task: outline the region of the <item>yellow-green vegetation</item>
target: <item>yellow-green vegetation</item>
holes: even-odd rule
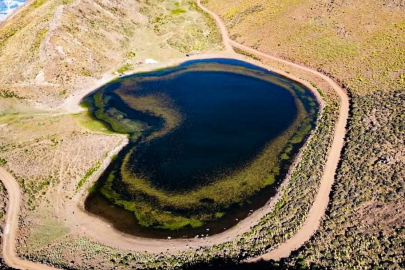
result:
[[[180,124],[182,120],[182,116],[175,108],[171,103],[170,99],[164,95],[143,96],[137,97],[132,96],[130,93],[125,93],[119,89],[116,93],[124,102],[133,108],[140,111],[164,118],[164,125],[159,130],[155,132],[146,139],[151,140],[156,138],[168,133],[174,129]]]
[[[119,202],[126,210],[134,211],[141,225],[160,227],[169,229],[173,227],[177,229],[187,225],[189,220],[197,220],[200,227],[205,222],[219,218],[214,211],[223,211],[235,203],[242,203],[251,196],[266,186],[274,183],[275,178],[278,174],[279,161],[278,157],[291,137],[302,119],[299,116],[297,119],[286,132],[269,144],[256,160],[241,170],[217,180],[212,184],[187,193],[172,193],[157,189],[147,181],[139,178],[129,173],[127,168],[130,154],[126,157],[121,168],[122,183],[126,183],[129,193],[133,194],[133,202]],[[195,213],[186,217],[164,210],[168,208],[172,208],[178,211],[187,211]],[[272,168],[274,169],[270,172],[262,168]],[[280,155],[282,160],[286,152]],[[138,198],[146,198],[150,198],[146,201]],[[201,203],[208,200],[208,205]],[[285,159],[289,159],[288,155]]]
[[[182,8],[177,8],[171,11],[171,13],[175,15],[182,14],[182,13],[186,13],[186,11]]]
[[[133,68],[131,64],[126,64],[122,66],[116,71],[119,73],[124,73],[131,70]]]
[[[40,46],[43,41],[45,37],[48,32],[48,28],[44,28],[39,30],[36,36],[33,44],[30,50],[31,54],[36,57],[38,52],[40,48]]]
[[[139,121],[126,118],[124,113],[114,108],[110,108],[105,111],[104,107],[105,101],[104,103],[102,92],[98,92],[100,93],[95,94],[93,100],[94,98],[94,104],[97,109],[94,114],[98,119],[111,126],[111,129],[115,131],[115,132],[124,133],[140,134],[141,131],[145,129],[145,124]]]
[[[101,164],[102,163],[98,161],[94,166],[89,169],[83,177],[78,183],[76,186],[76,190],[79,190],[88,180],[93,174],[95,172],[100,168]]]
[[[0,89],[0,98],[4,98],[9,99],[9,98],[24,99],[21,97],[17,94],[16,93],[6,89]]]
[[[136,57],[136,53],[132,51],[130,51],[126,53],[125,56],[129,58],[133,58]]]
[[[33,7],[36,8],[40,7],[45,1],[46,0],[35,0],[32,4]]]
[[[404,199],[403,180],[405,175],[402,149],[403,141],[405,50],[404,19],[405,11],[401,1],[361,1],[357,0],[343,1],[285,1],[281,4],[277,1],[217,1],[209,0],[205,2],[226,21],[233,39],[244,44],[272,54],[276,54],[322,71],[339,82],[348,89],[352,104],[345,149],[342,156],[329,206],[318,233],[298,253],[291,257],[286,264],[278,264],[281,268],[289,266],[297,267],[343,269],[359,268],[364,269],[396,269],[403,268],[404,262],[402,254],[404,237]],[[244,12],[258,5],[262,6],[262,11],[253,13]]]
[[[7,164],[7,160],[3,158],[0,158],[0,164],[1,166],[5,166]]]
[[[31,231],[27,239],[27,248],[30,250],[35,250],[46,246],[53,243],[55,241],[64,236],[68,233],[68,228],[64,227],[63,223],[54,219],[45,217],[41,223],[30,229]]]
[[[51,183],[57,183],[56,179],[50,177],[49,179],[33,180],[25,180],[22,178],[18,179],[18,181],[20,185],[22,190],[28,197],[27,201],[27,205],[31,211],[35,210],[38,206],[39,200],[43,199]]]
[[[232,205],[241,204],[265,187],[273,184],[280,173],[280,165],[283,160],[292,160],[291,152],[296,144],[301,143],[311,130],[311,122],[316,113],[315,100],[307,95],[301,86],[288,84],[286,80],[266,75],[259,71],[254,71],[241,67],[227,67],[233,71],[259,78],[279,85],[285,88],[295,97],[298,114],[294,121],[286,131],[267,145],[257,158],[240,170],[222,175],[211,184],[185,192],[170,192],[155,187],[148,181],[132,173],[130,159],[132,152],[136,151],[136,147],[126,154],[119,173],[121,179],[114,179],[115,172],[111,174],[101,190],[102,194],[114,203],[134,212],[141,225],[169,229],[177,229],[189,225],[197,227],[208,221],[220,218]],[[149,136],[147,140],[166,134],[180,124],[182,116],[174,107],[164,94],[142,95],[136,95],[137,84],[143,81],[152,81],[163,78],[152,76],[146,76],[133,79],[128,78],[120,80],[120,84],[135,83],[127,90],[123,87],[115,91],[126,104],[135,109],[162,117],[165,121],[163,128]],[[101,90],[92,97],[97,108],[96,117],[104,122],[107,118],[102,114],[103,96]],[[165,80],[178,76],[184,71],[180,67],[178,71],[172,72],[164,76]],[[208,70],[221,70],[221,66],[215,65],[210,65]],[[201,70],[202,66],[188,67],[186,71],[195,70]],[[121,124],[112,123],[113,128],[117,126],[122,128]],[[304,107],[303,103],[304,99],[309,107]],[[119,182],[114,186],[114,181]]]
[[[102,122],[93,119],[89,112],[85,111],[87,112],[83,112],[76,114],[73,115],[73,119],[81,126],[88,130],[88,131],[105,133],[109,134],[112,133],[108,127]]]

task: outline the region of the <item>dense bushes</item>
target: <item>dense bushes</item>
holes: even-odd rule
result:
[[[381,91],[366,95],[354,95],[352,100],[353,104],[347,137],[347,142],[336,178],[327,215],[324,217],[320,231],[300,250],[299,255],[307,262],[326,267],[346,269],[356,267],[363,269],[379,268],[384,269],[396,269],[405,267],[404,261],[405,227],[405,215],[403,211],[405,204],[404,193],[405,175],[404,152],[403,143],[405,139],[405,90],[391,91]],[[296,256],[290,259],[291,265],[296,265]]]

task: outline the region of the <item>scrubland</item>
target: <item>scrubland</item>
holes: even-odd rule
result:
[[[218,32],[213,28],[216,24],[195,12],[195,5],[190,3],[113,1],[80,1],[36,0],[0,28],[0,85],[1,109],[8,113],[0,118],[0,162],[18,178],[24,190],[24,206],[18,252],[22,257],[72,269],[141,269],[160,268],[171,269],[239,262],[273,248],[296,232],[303,222],[314,199],[331,142],[339,105],[337,97],[327,84],[309,74],[272,61],[258,59],[264,63],[309,81],[319,90],[326,103],[322,116],[295,170],[280,190],[280,199],[271,213],[267,215],[249,232],[221,245],[205,246],[205,242],[196,250],[167,254],[140,253],[114,249],[85,238],[72,236],[63,224],[64,218],[57,206],[74,196],[77,185],[121,139],[111,134],[98,133],[106,129],[83,116],[42,115],[10,114],[17,111],[9,103],[17,104],[24,113],[32,102],[41,108],[56,107],[67,97],[76,93],[85,85],[109,72],[130,70],[136,62],[146,58],[162,60],[181,55],[188,51],[220,49]],[[351,113],[346,141],[327,212],[318,231],[309,242],[287,259],[280,262],[270,262],[267,267],[292,268],[315,267],[341,269],[353,268],[370,269],[374,268],[395,269],[404,267],[404,133],[404,70],[405,64],[404,3],[396,0],[296,1],[209,0],[204,3],[223,18],[233,39],[264,52],[282,57],[320,70],[342,84],[351,96]],[[63,191],[64,196],[57,196],[58,190]]]
[[[405,45],[404,24],[405,4],[400,1],[253,1],[206,1],[207,5],[222,16],[226,23],[233,39],[262,51],[277,55],[318,69],[333,78],[347,88],[350,95],[352,104],[345,147],[331,196],[331,201],[318,233],[296,254],[290,258],[287,265],[305,267],[311,264],[323,267],[338,268],[358,267],[365,269],[376,267],[397,269],[403,267],[404,213],[404,133]]]
[[[222,244],[211,246],[204,236],[201,240],[201,246],[188,252],[180,251],[172,253],[158,254],[139,252],[131,252],[111,248],[97,243],[85,238],[77,238],[70,236],[66,236],[53,241],[52,251],[45,247],[22,255],[31,260],[36,260],[75,269],[103,269],[109,266],[119,269],[126,269],[130,268],[143,269],[155,268],[178,269],[200,266],[205,267],[212,264],[235,263],[247,258],[260,254],[265,251],[275,247],[298,230],[299,226],[304,222],[306,215],[315,197],[318,184],[321,178],[326,157],[333,138],[333,131],[339,106],[337,97],[333,89],[329,88],[328,84],[308,74],[274,62],[265,62],[270,66],[296,74],[300,77],[309,81],[320,88],[326,103],[323,113],[308,145],[300,158],[301,162],[295,164],[295,172],[289,175],[288,179],[280,190],[280,200],[270,206],[274,210],[262,219],[259,224],[252,227],[251,231],[237,237]],[[80,254],[72,260],[73,254]],[[167,247],[173,249],[172,245]]]

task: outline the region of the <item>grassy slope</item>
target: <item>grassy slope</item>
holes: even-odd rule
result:
[[[384,214],[386,210],[401,211],[401,197],[396,196],[403,193],[403,168],[401,172],[403,154],[398,146],[398,141],[403,137],[403,128],[401,120],[404,114],[401,110],[403,99],[392,90],[403,90],[402,69],[392,73],[392,64],[397,62],[399,67],[403,67],[403,24],[400,20],[401,10],[391,4],[396,1],[374,2],[334,1],[335,5],[322,1],[302,1],[294,0],[279,4],[275,1],[266,1],[270,12],[288,14],[289,19],[283,21],[283,16],[270,20],[272,14],[263,15],[262,22],[251,19],[240,19],[236,25],[246,24],[246,30],[240,31],[238,39],[253,40],[251,46],[258,46],[260,50],[272,52],[314,66],[318,65],[328,72],[338,70],[332,74],[351,87],[354,96],[353,102],[357,108],[353,113],[348,145],[339,176],[328,215],[323,223],[319,234],[300,252],[305,259],[326,266],[347,268],[349,262],[360,262],[356,258],[359,253],[363,254],[363,267],[381,263],[382,258],[394,259],[403,257],[396,255],[398,243],[403,242],[402,230],[395,230],[393,224],[385,219],[372,219],[383,215],[375,215],[376,211]],[[57,242],[50,254],[48,249],[39,249],[33,258],[43,261],[53,260],[69,265],[69,259],[60,255],[67,254],[67,250],[75,249],[83,260],[83,266],[89,254],[102,261],[107,268],[111,259],[123,265],[133,256],[122,251],[113,250],[95,243],[91,243],[84,239],[69,239]],[[217,256],[236,257],[246,253],[215,248],[205,249],[193,253],[174,256],[157,256],[142,254],[133,254],[137,267],[177,265],[179,261],[184,263],[197,260],[208,260]],[[318,40],[318,31],[303,31],[302,21],[314,21],[317,30],[319,20],[322,26],[326,20],[334,22],[344,8],[350,19],[343,28],[330,25],[325,31],[325,37],[331,37],[331,42],[321,42],[315,46],[310,43]],[[285,231],[285,226],[289,226],[288,218],[293,218],[298,215],[291,215],[291,205],[287,203],[286,209],[280,208],[286,221],[275,222],[271,215],[264,225],[271,230],[271,235],[265,230],[255,231],[256,235],[270,236],[272,243],[281,241],[277,235]],[[337,41],[336,36],[343,35],[343,42],[356,38],[361,47],[357,57],[355,49],[341,55],[338,48],[346,48]],[[209,3],[219,13],[225,15],[231,9],[243,2],[216,0]],[[300,188],[291,190],[295,201],[298,205],[305,202],[306,208],[310,203],[313,192],[298,196]],[[321,139],[308,156],[322,159],[322,155],[315,153],[326,139]],[[359,70],[360,80],[358,74],[339,66],[343,63]],[[269,240],[265,238],[257,238],[255,244],[265,245]],[[242,243],[244,248],[248,248],[251,244],[242,238],[234,242]],[[332,54],[339,53],[337,59],[327,55],[326,60],[321,57],[322,53]],[[345,248],[345,243],[357,248],[341,254]],[[301,263],[300,257],[293,256],[291,263],[296,264]],[[259,6],[244,13],[261,13]],[[375,70],[379,79],[374,83],[371,70]],[[303,181],[296,183],[301,187],[308,184],[307,177]],[[269,40],[267,45],[257,42],[260,38]],[[402,226],[401,219],[392,219],[395,224]],[[254,6],[262,2],[246,3],[246,7]],[[359,61],[359,54],[363,56],[370,61]],[[347,38],[345,32],[346,28],[353,31]],[[371,166],[375,168],[368,175],[364,175]],[[364,221],[370,221],[370,225],[360,227]],[[256,34],[261,36],[257,39],[248,36]],[[314,168],[308,161],[304,167]],[[389,157],[390,163],[383,162],[385,157]],[[381,17],[379,13],[385,13],[391,16]],[[383,255],[378,258],[374,256],[377,252]],[[390,261],[386,259],[385,263],[396,266]],[[379,224],[386,224],[385,229],[380,228]],[[349,205],[346,197],[353,198]],[[384,232],[390,232],[391,236],[385,236]],[[230,33],[235,34],[235,25]],[[278,41],[284,39],[285,45]],[[361,248],[361,243],[368,243]],[[390,255],[389,249],[395,250]],[[369,28],[371,32],[363,32]],[[294,231],[288,228],[288,233]],[[287,34],[290,38],[283,37]],[[319,170],[311,170],[315,173]],[[272,39],[274,44],[270,45]]]
[[[208,6],[220,14],[225,21],[232,38],[237,41],[266,52],[288,58],[312,67],[318,68],[343,81],[347,87],[358,93],[369,93],[379,89],[398,89],[404,86],[405,37],[402,33],[405,29],[404,8],[384,5],[384,1],[361,1],[357,0],[343,1],[313,1],[307,0],[267,1],[261,0],[257,1],[245,0],[240,1],[232,0],[230,1],[208,1]]]
[[[220,38],[211,20],[195,11],[194,6],[185,0],[180,6],[171,1],[139,1],[125,0],[121,1],[111,0],[104,1],[76,0],[35,0],[2,25],[0,30],[0,93],[6,93],[28,98],[49,105],[56,105],[82,87],[107,73],[115,71],[123,67],[131,68],[136,62],[151,58],[161,61],[175,57],[183,56],[184,52],[214,50],[220,48]],[[181,7],[185,12],[178,14],[171,12]],[[185,37],[179,41],[178,36]]]
[[[346,146],[332,196],[332,200],[319,232],[297,255],[289,260],[294,264],[316,263],[325,267],[340,268],[359,266],[366,268],[376,266],[396,268],[404,264],[401,244],[404,240],[404,154],[403,150],[404,132],[403,120],[404,116],[405,62],[405,11],[398,1],[308,1],[304,0],[274,1],[210,1],[206,4],[221,16],[226,22],[233,39],[264,51],[279,55],[313,67],[320,68],[347,87],[352,96],[352,109]]]

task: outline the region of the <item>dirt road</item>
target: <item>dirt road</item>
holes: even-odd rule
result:
[[[8,193],[9,201],[6,213],[6,220],[4,232],[3,237],[2,249],[4,262],[11,267],[19,269],[46,270],[57,269],[49,266],[20,259],[16,254],[15,250],[16,244],[16,239],[18,232],[18,222],[20,207],[21,197],[21,193],[19,185],[15,178],[5,170],[2,168],[0,168],[0,179],[3,183]]]
[[[328,77],[321,73],[304,66],[269,55],[238,43],[234,41],[230,40],[225,26],[218,15],[204,7],[199,0],[197,0],[198,6],[209,14],[213,16],[220,28],[223,35],[228,35],[222,39],[227,43],[225,47],[232,46],[244,50],[255,55],[277,61],[284,64],[309,72],[321,78],[329,84],[337,93],[341,100],[339,116],[335,129],[335,132],[331,149],[329,153],[324,172],[316,198],[309,212],[304,224],[295,235],[279,246],[268,253],[254,259],[253,261],[274,259],[275,260],[289,256],[291,252],[297,249],[310,239],[319,227],[320,221],[326,210],[329,200],[329,195],[331,191],[334,180],[334,176],[336,171],[344,143],[344,139],[346,132],[346,127],[349,111],[349,99],[346,93],[338,84]],[[225,31],[221,30],[225,27]]]
[[[307,241],[317,229],[328,204],[331,189],[344,140],[345,130],[349,108],[349,100],[345,92],[332,80],[326,76],[309,68],[268,55],[230,40],[225,26],[218,16],[201,5],[200,0],[197,1],[198,6],[212,16],[221,30],[226,51],[207,56],[203,55],[185,59],[179,59],[160,64],[160,67],[171,65],[175,62],[180,63],[185,60],[223,57],[240,59],[268,69],[288,77],[305,85],[316,94],[319,93],[310,84],[297,78],[292,75],[269,68],[260,63],[235,54],[232,47],[237,47],[262,57],[270,59],[310,72],[314,75],[320,77],[333,87],[341,99],[341,106],[331,151],[330,151],[318,193],[305,223],[294,236],[272,251],[257,258],[255,260],[266,259],[277,259],[288,256],[291,252],[299,247]],[[256,211],[249,217],[242,221],[238,225],[223,233],[202,239],[176,240],[154,240],[127,236],[115,230],[107,223],[80,210],[70,219],[71,225],[77,228],[76,232],[113,247],[131,250],[145,250],[156,253],[166,251],[168,247],[173,251],[185,250],[191,247],[197,247],[201,245],[210,245],[223,242],[249,230],[252,225],[257,222],[266,214],[271,211],[271,207],[267,206]],[[10,196],[3,247],[3,256],[7,264],[16,268],[25,269],[55,269],[44,265],[22,260],[18,258],[15,252],[15,243],[18,227],[18,214],[20,207],[20,190],[17,181],[3,169],[0,168],[0,178],[3,182]],[[61,109],[68,111],[78,110],[77,105],[81,98],[93,89],[87,88],[81,94],[71,98]],[[76,200],[76,204],[69,207],[80,207],[80,203]]]
[[[265,260],[278,260],[289,256],[291,252],[302,246],[317,230],[320,224],[320,221],[326,210],[329,200],[329,195],[331,191],[334,180],[334,176],[336,171],[344,143],[344,139],[346,132],[346,127],[349,111],[349,99],[345,91],[334,81],[325,75],[306,67],[265,54],[258,51],[232,41],[233,46],[244,50],[250,53],[286,64],[309,72],[321,78],[330,84],[339,96],[341,101],[338,120],[336,126],[332,145],[325,167],[324,173],[321,180],[319,189],[314,202],[309,212],[304,224],[295,235],[279,246],[268,253],[251,260],[252,261]]]

